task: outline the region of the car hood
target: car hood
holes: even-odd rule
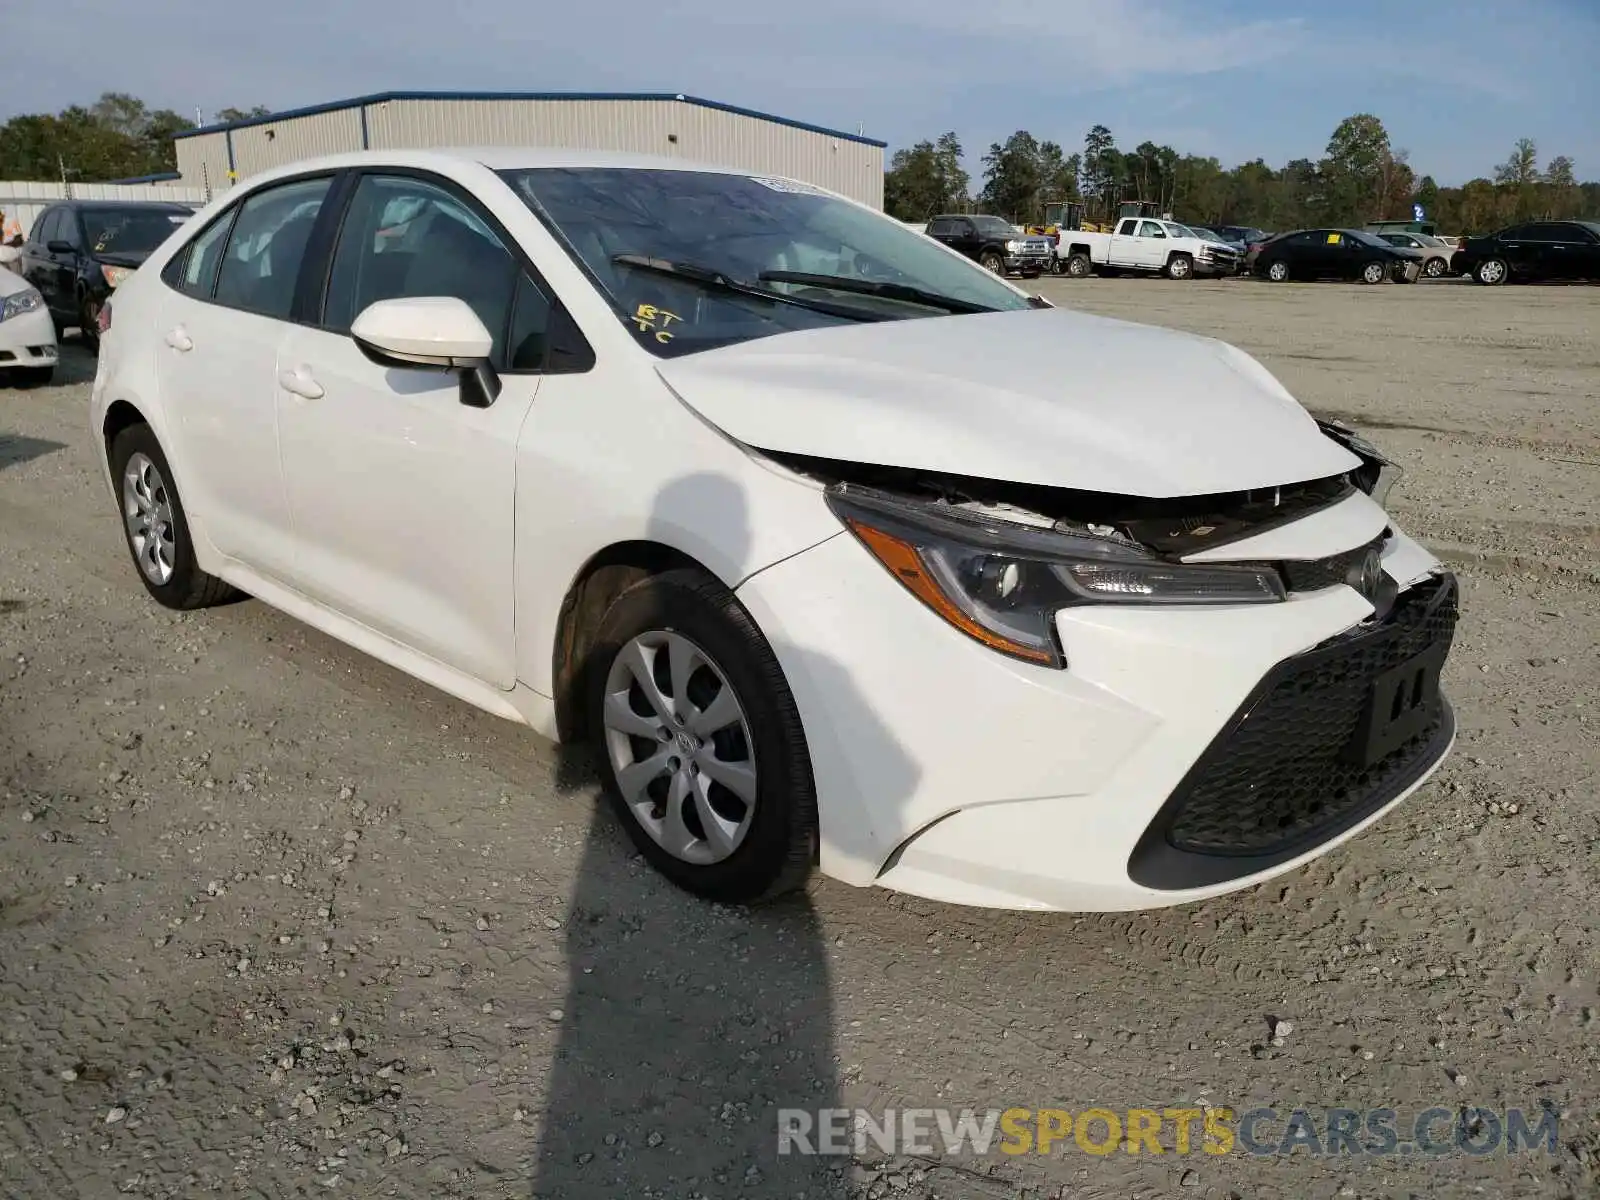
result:
[[[151,251],[105,251],[92,254],[95,261],[108,265],[135,268],[141,266],[150,256]]]
[[[28,282],[22,275],[4,266],[0,266],[0,298],[2,298],[31,289],[33,285]]]
[[[761,450],[1007,481],[1156,498],[1238,491],[1332,476],[1360,466],[1360,460],[1320,432],[1312,418],[1262,366],[1245,353],[1214,339],[1057,309],[1034,309],[1002,313],[909,319],[780,334],[661,362],[658,373],[690,409],[738,441]]]

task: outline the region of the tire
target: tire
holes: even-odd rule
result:
[[[1165,273],[1170,279],[1179,280],[1193,279],[1194,272],[1192,258],[1186,254],[1178,253],[1171,256],[1165,268]]]
[[[998,276],[1004,277],[1006,273],[1003,259],[998,253],[990,251],[982,254],[979,260],[980,264],[985,269]]]
[[[1381,283],[1391,274],[1383,262],[1375,260],[1363,265],[1358,276],[1359,281],[1368,285]]]
[[[1508,277],[1509,271],[1508,266],[1504,260],[1497,258],[1488,258],[1479,263],[1472,273],[1472,277],[1479,283],[1486,286],[1496,286],[1504,283]]]
[[[1427,259],[1423,272],[1429,279],[1437,279],[1446,274],[1448,269],[1445,259],[1438,257]]]
[[[674,884],[704,899],[733,904],[761,903],[801,887],[815,866],[818,843],[817,804],[810,757],[796,705],[775,655],[746,610],[722,584],[699,570],[681,568],[642,580],[620,595],[604,616],[588,661],[585,700],[597,766],[612,805],[641,855]],[[748,798],[725,784],[702,766],[708,761],[753,767]],[[697,730],[696,718],[722,705],[723,689],[732,689],[733,710],[722,707],[722,723]],[[641,683],[641,670],[649,675],[666,714],[658,710]],[[623,772],[659,758],[662,764],[624,783]],[[685,645],[690,668],[682,681],[672,677]],[[683,722],[679,699],[686,699],[696,713]]]
[[[1070,255],[1065,263],[1065,273],[1071,278],[1086,278],[1091,274],[1093,265],[1089,257],[1081,251]]]
[[[101,305],[84,294],[80,299],[78,307],[78,323],[81,341],[91,353],[98,354],[99,342],[98,316]]]
[[[1271,282],[1284,282],[1290,278],[1290,269],[1288,263],[1282,260],[1275,260],[1268,265],[1265,272],[1265,277]]]
[[[124,538],[138,575],[150,595],[164,607],[177,610],[192,610],[221,603],[239,594],[232,586],[200,569],[195,558],[191,534],[172,470],[152,429],[144,423],[125,428],[113,441],[109,456],[119,509],[123,517]],[[144,554],[135,540],[134,526],[142,517],[148,522],[153,515],[166,527],[165,536],[158,528],[154,541],[167,547],[164,557]],[[149,504],[142,504],[129,472],[134,470],[143,480]]]

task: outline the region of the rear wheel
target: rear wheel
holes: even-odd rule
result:
[[[1003,277],[1005,273],[1004,261],[999,254],[993,251],[982,253],[979,262],[984,268],[994,274]]]
[[[1193,260],[1188,254],[1173,254],[1169,260],[1166,269],[1166,273],[1169,278],[1176,280],[1183,280],[1191,278],[1193,274]]]
[[[1508,276],[1508,268],[1504,260],[1496,258],[1489,258],[1479,263],[1474,272],[1474,278],[1481,284],[1491,286],[1499,285],[1505,282]]]
[[[1289,265],[1281,259],[1269,264],[1266,271],[1266,277],[1272,282],[1282,282],[1288,280],[1290,273]]]
[[[1068,276],[1075,278],[1083,278],[1089,276],[1092,270],[1092,263],[1088,255],[1081,252],[1077,252],[1070,255],[1066,261],[1065,272]]]
[[[1384,263],[1379,261],[1367,262],[1362,268],[1358,279],[1365,284],[1377,284],[1383,282],[1388,273]]]
[[[186,516],[170,467],[151,427],[139,423],[121,431],[111,445],[110,460],[124,522],[125,540],[145,588],[157,602],[171,609],[186,610],[214,605],[237,595],[231,586],[199,569]]]
[[[1443,258],[1435,257],[1429,259],[1425,265],[1424,272],[1428,278],[1438,278],[1446,274],[1447,264]]]
[[[814,865],[817,845],[816,800],[809,753],[795,703],[771,647],[739,601],[714,578],[686,568],[645,579],[624,592],[605,615],[589,660],[586,703],[600,771],[610,800],[639,852],[670,881],[704,898],[731,903],[752,903],[775,897],[801,885]]]

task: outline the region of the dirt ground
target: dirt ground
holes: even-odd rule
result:
[[[180,617],[148,602],[128,561],[85,422],[90,360],[73,348],[60,387],[0,391],[0,1191],[8,1196],[939,1197],[1229,1197],[1592,1196],[1600,1186],[1600,804],[1595,787],[1600,751],[1600,288],[1359,287],[1094,279],[1044,284],[1057,302],[1224,337],[1259,355],[1314,412],[1345,416],[1401,462],[1395,517],[1462,572],[1464,614],[1447,680],[1462,730],[1455,754],[1430,786],[1350,845],[1270,885],[1188,908],[1114,916],[987,914],[822,882],[805,899],[754,914],[713,910],[682,897],[648,871],[594,804],[594,781],[527,732],[467,708],[252,601]],[[1561,1123],[1556,1153],[1384,1157],[1086,1154],[1067,1140],[1052,1156],[777,1158],[777,1108],[1185,1106],[1554,1109]]]

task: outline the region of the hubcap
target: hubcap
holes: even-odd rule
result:
[[[1497,282],[1502,276],[1504,267],[1497,261],[1488,261],[1480,268],[1480,275],[1486,282]]]
[[[1427,270],[1427,274],[1431,277],[1437,277],[1443,274],[1444,268],[1444,264],[1442,260],[1438,259],[1433,259],[1428,263]]]
[[[1182,277],[1188,273],[1188,263],[1184,260],[1180,259],[1173,262],[1171,272],[1175,277]]]
[[[1002,273],[1003,267],[1000,261],[996,258],[990,258],[985,261],[984,266],[992,273],[998,275]]]
[[[169,582],[175,570],[176,535],[171,499],[165,482],[156,466],[148,456],[139,451],[129,459],[121,482],[127,535],[140,570],[148,580],[159,586]]]
[[[1370,264],[1365,271],[1365,276],[1368,281],[1372,283],[1379,282],[1383,275],[1383,268],[1376,264]]]
[[[1287,267],[1281,263],[1275,263],[1269,268],[1269,273],[1272,279],[1276,281],[1281,281],[1287,277]]]
[[[649,630],[629,641],[614,658],[606,680],[603,719],[608,759],[620,793],[640,826],[669,854],[691,864],[706,865],[726,859],[744,842],[757,800],[757,767],[748,720],[726,675],[707,653],[680,633]]]

